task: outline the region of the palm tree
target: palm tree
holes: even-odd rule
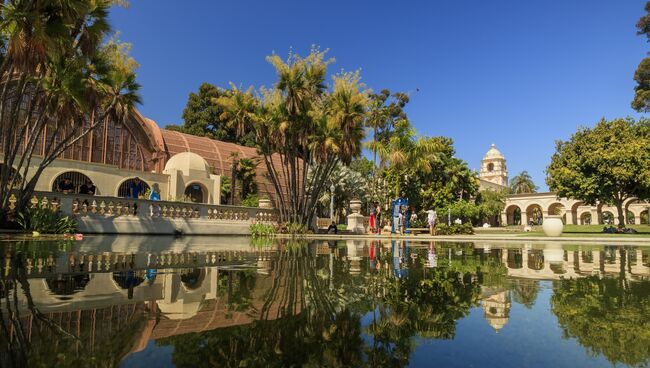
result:
[[[522,171],[520,174],[512,178],[510,182],[510,189],[513,194],[535,193],[538,188],[534,183],[531,177],[527,171]]]
[[[110,30],[108,22],[108,11],[113,0],[86,0],[70,2],[17,0],[4,4],[0,10],[0,34],[5,42],[0,49],[0,138],[6,169],[0,170],[0,212],[6,212],[11,191],[19,182],[17,204],[19,210],[26,205],[43,170],[65,151],[109,118],[118,120],[125,119],[135,103],[139,103],[138,88],[133,70],[137,65],[133,59],[127,56],[128,46],[118,42],[102,43]],[[33,173],[29,173],[31,158],[38,146],[41,160]],[[42,145],[44,133],[46,143]]]
[[[249,127],[255,132],[257,148],[263,158],[269,178],[275,189],[275,201],[280,213],[281,220],[306,224],[314,213],[318,199],[326,181],[338,162],[349,164],[353,158],[360,155],[367,102],[367,95],[358,73],[342,73],[333,77],[333,87],[328,91],[325,81],[327,66],[334,60],[325,58],[325,53],[314,47],[309,55],[303,58],[292,53],[286,61],[274,54],[266,59],[275,67],[278,79],[272,89],[261,88],[256,96],[249,90],[245,92],[235,88],[228,95],[214,101],[224,108],[224,118],[232,119],[237,126]]]

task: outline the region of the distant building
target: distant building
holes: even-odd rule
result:
[[[602,204],[595,206],[587,205],[583,201],[575,199],[559,198],[552,192],[539,193],[512,194],[507,197],[505,207],[502,213],[499,225],[523,225],[530,224],[541,225],[545,216],[552,215],[562,215],[565,224],[585,225],[590,224],[615,224],[617,211],[615,207]],[[504,156],[493,143],[482,159],[479,174],[479,190],[503,190],[508,188],[509,181],[505,155]],[[649,203],[632,198],[625,202],[625,223],[630,224],[648,224]]]

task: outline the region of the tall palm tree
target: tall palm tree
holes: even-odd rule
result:
[[[224,118],[233,119],[237,125],[247,126],[255,132],[257,148],[264,160],[269,178],[275,189],[275,200],[282,220],[306,224],[314,213],[320,193],[327,179],[338,162],[349,164],[353,158],[360,154],[367,101],[367,94],[358,73],[344,73],[334,76],[331,91],[325,84],[327,66],[334,60],[325,58],[325,53],[315,48],[304,58],[292,53],[286,61],[274,54],[266,59],[275,67],[278,80],[272,89],[260,89],[257,95],[234,88],[231,93],[214,101],[225,109]]]
[[[139,103],[138,88],[133,69],[137,64],[125,54],[123,44],[114,42],[102,45],[109,32],[108,10],[114,1],[107,0],[48,1],[18,0],[4,3],[0,10],[0,38],[6,42],[0,49],[0,139],[6,169],[0,169],[0,212],[6,211],[11,191],[19,182],[17,206],[22,209],[29,199],[42,172],[52,161],[108,118],[119,120],[124,119],[135,103]],[[41,160],[33,173],[29,173],[30,163],[37,146]],[[40,145],[47,130],[46,144]]]
[[[522,171],[520,174],[512,178],[510,182],[510,189],[513,194],[535,193],[538,188],[534,183],[531,177],[527,171]]]

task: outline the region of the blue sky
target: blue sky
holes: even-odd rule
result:
[[[121,39],[133,44],[133,55],[140,64],[138,79],[143,86],[141,112],[162,126],[182,123],[181,115],[189,94],[205,81],[226,88],[231,81],[244,86],[272,85],[275,76],[272,67],[263,59],[273,51],[285,57],[290,47],[300,54],[306,54],[313,43],[327,49],[337,61],[330,70],[361,70],[364,82],[372,89],[411,92],[411,102],[406,110],[420,134],[449,136],[454,139],[458,157],[466,160],[471,168],[478,169],[480,158],[494,142],[507,158],[511,177],[523,170],[528,170],[542,190],[546,189],[544,171],[550,160],[557,139],[567,139],[578,126],[591,126],[601,118],[639,116],[630,107],[634,85],[632,78],[636,66],[650,49],[643,38],[636,35],[634,26],[643,13],[645,0],[541,0],[321,1],[202,1],[132,0],[129,9],[114,9],[111,16],[113,27],[121,32]]]

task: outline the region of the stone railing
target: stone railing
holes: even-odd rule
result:
[[[142,199],[135,199],[101,196],[93,196],[77,194],[67,194],[51,192],[36,192],[30,202],[30,208],[48,208],[61,211],[65,215],[80,217],[88,216],[105,217],[115,217],[126,216],[142,218],[173,218],[252,222],[278,222],[278,215],[277,210],[249,207],[166,201],[154,201]],[[10,211],[15,211],[16,198],[12,196],[10,200]]]

